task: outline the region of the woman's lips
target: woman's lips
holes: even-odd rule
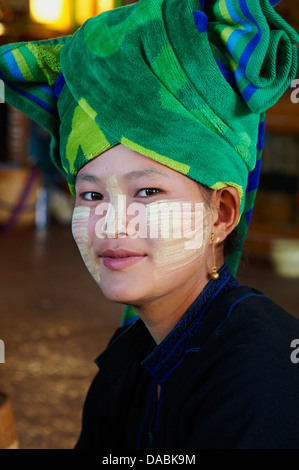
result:
[[[146,258],[145,254],[136,253],[121,249],[115,250],[105,250],[100,256],[102,260],[105,267],[115,270],[127,267],[132,265]]]

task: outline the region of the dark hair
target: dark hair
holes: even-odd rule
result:
[[[235,252],[240,250],[241,246],[241,237],[239,232],[236,227],[226,238],[223,242],[224,258],[226,259],[227,256]],[[212,189],[207,186],[200,183],[198,183],[203,195],[205,204],[210,207],[211,194],[212,196],[213,189]]]

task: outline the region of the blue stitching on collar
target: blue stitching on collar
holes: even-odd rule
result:
[[[209,300],[206,302],[205,306],[202,310],[198,316],[197,314],[195,319],[188,328],[181,336],[179,340],[175,343],[173,347],[164,359],[156,366],[155,370],[161,367],[161,365],[167,361],[169,357],[180,345],[185,340],[186,336],[190,335],[194,329],[194,327],[198,325],[204,319],[205,315],[204,315],[206,312],[211,303],[217,295],[222,289],[228,281],[230,279],[228,278],[224,280],[224,281]]]
[[[160,384],[165,381],[168,377],[179,365],[191,340],[195,333],[198,326],[204,319],[210,305],[220,291],[226,291],[231,289],[240,285],[231,274],[227,265],[224,265],[219,272],[220,276],[218,281],[212,281],[208,283],[206,287],[194,302],[171,333],[165,339],[142,363],[146,368],[157,380]]]
[[[268,297],[264,294],[249,293],[240,298],[232,305],[231,306],[229,311],[225,319],[225,320],[222,321],[214,331],[214,332],[218,330],[230,316],[233,310],[238,303],[244,300],[249,297],[253,296],[258,297],[262,297],[266,298]]]

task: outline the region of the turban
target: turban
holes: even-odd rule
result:
[[[48,40],[1,46],[0,51],[0,77],[6,84],[6,100],[46,128],[52,136],[50,151],[53,161],[66,178],[73,194],[77,173],[86,163],[108,149],[120,143],[215,190],[228,186],[236,187],[240,196],[240,218],[237,228],[244,243],[258,185],[265,124],[265,111],[273,105],[286,90],[296,75],[298,34],[275,12],[275,0],[142,0],[137,3],[109,11],[88,20],[74,35]],[[226,260],[232,272],[236,273],[240,255],[239,251]]]

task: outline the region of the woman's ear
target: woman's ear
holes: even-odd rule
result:
[[[231,233],[238,223],[239,219],[240,198],[237,189],[230,186],[228,186],[216,191],[215,192],[212,197],[214,198],[213,204],[215,208],[215,216],[214,227],[215,239],[219,242],[224,241],[229,234]]]

